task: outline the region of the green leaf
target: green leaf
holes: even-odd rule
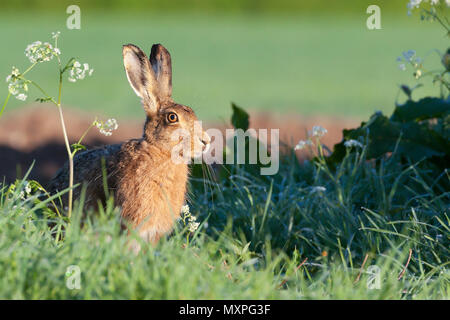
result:
[[[72,68],[73,65],[76,60],[73,56],[67,63],[61,71],[61,75],[62,74],[70,68]]]
[[[86,150],[86,147],[84,145],[77,143],[73,144],[72,143],[71,147],[73,151],[73,155],[74,154],[81,150]]]
[[[237,129],[241,129],[245,131],[249,128],[249,114],[243,109],[237,106],[236,104],[232,103],[233,114],[232,115],[231,122],[234,128]]]
[[[50,97],[45,97],[43,98],[38,98],[34,101],[40,102],[38,103],[43,103],[51,101],[53,99]]]
[[[381,113],[375,113],[366,124],[363,122],[359,128],[348,130],[344,130],[344,140],[340,143],[335,145],[333,154],[329,158],[327,162],[337,164],[345,157],[346,149],[343,142],[350,139],[360,140],[360,137],[368,137],[367,154],[368,159],[377,158],[387,153],[396,151],[400,155],[408,158],[414,161],[435,157],[448,157],[450,150],[450,141],[437,130],[430,126],[428,122],[417,122],[413,121],[405,122],[395,122],[385,116]]]
[[[424,120],[432,118],[440,117],[444,114],[450,112],[450,99],[444,100],[444,99],[428,97],[417,101],[408,100],[405,104],[401,105],[397,105],[391,117],[391,121],[406,122],[416,120]]]

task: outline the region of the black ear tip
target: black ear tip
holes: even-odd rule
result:
[[[129,43],[127,44],[125,44],[121,47],[124,49],[139,49],[136,45]]]
[[[151,54],[153,55],[162,54],[169,54],[168,50],[161,44],[159,43],[155,44],[154,43],[151,50]]]

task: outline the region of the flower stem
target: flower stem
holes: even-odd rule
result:
[[[77,144],[81,144],[82,141],[90,130],[94,125],[95,121],[93,123],[92,122],[88,128],[87,128],[78,141]],[[76,152],[75,149],[72,153],[72,156],[74,156]]]
[[[73,195],[73,189],[74,171],[73,154],[72,154],[66,128],[62,109],[61,105],[62,83],[62,74],[60,71],[59,88],[57,104],[62,129],[66,148],[69,160],[69,178],[68,211],[68,218],[70,219],[72,211]]]
[[[34,62],[31,66],[24,71],[21,75],[22,76],[26,75],[38,62]]]
[[[8,90],[8,94],[3,105],[1,110],[0,111],[0,119],[6,106],[8,102],[11,95],[11,94]]]

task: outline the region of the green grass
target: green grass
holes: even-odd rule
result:
[[[31,196],[25,200],[19,197],[24,185],[19,183],[14,192],[7,192],[4,185],[0,199],[0,299],[297,299],[449,299],[450,277],[448,269],[450,240],[448,212],[450,193],[440,187],[449,182],[448,172],[433,179],[417,165],[401,166],[396,156],[379,160],[377,167],[365,160],[365,151],[360,154],[350,154],[334,172],[319,162],[300,165],[293,157],[284,156],[279,174],[269,177],[250,174],[253,170],[230,166],[231,176],[214,184],[195,179],[191,181],[191,211],[202,224],[196,234],[188,234],[181,222],[172,236],[165,238],[155,247],[143,244],[143,249],[137,256],[128,249],[128,237],[119,231],[118,212],[110,202],[99,214],[90,213],[80,224],[82,209],[78,206],[70,223],[54,214],[49,216],[42,209],[46,204]],[[81,271],[81,289],[68,290],[66,270],[69,265],[78,265]],[[372,264],[380,269],[380,289],[368,289],[366,272]],[[312,186],[325,186],[326,192],[312,193]],[[54,237],[64,230],[62,239]]]
[[[361,14],[334,14],[327,12],[322,15],[219,15],[194,13],[161,15],[150,12],[121,14],[104,11],[83,10],[81,30],[68,30],[65,26],[66,14],[47,13],[33,14],[26,11],[0,14],[0,35],[7,49],[0,52],[0,75],[6,77],[13,65],[24,71],[28,62],[23,54],[25,46],[33,41],[49,39],[52,31],[60,30],[62,34],[60,46],[66,59],[75,56],[90,63],[95,69],[93,77],[76,84],[66,83],[63,90],[63,102],[70,106],[117,118],[132,117],[144,117],[139,102],[127,82],[122,63],[121,46],[126,43],[136,43],[148,53],[152,43],[162,42],[172,52],[174,73],[174,97],[177,101],[192,106],[202,119],[220,121],[228,118],[230,100],[253,110],[269,110],[279,114],[294,112],[304,115],[321,114],[365,118],[375,110],[391,111],[401,83],[414,84],[411,73],[399,71],[395,59],[405,50],[416,49],[419,56],[425,57],[428,68],[433,69],[440,61],[430,48],[445,50],[443,35],[436,24],[418,21],[418,16],[408,17],[385,9],[382,13],[382,30],[367,31],[365,8],[361,8]],[[56,95],[57,73],[53,62],[40,66],[30,76]],[[417,91],[416,97],[437,94],[437,89],[430,85]],[[24,104],[13,99],[7,107],[7,112]],[[36,90],[31,98],[39,97]],[[5,84],[3,94],[7,92]]]

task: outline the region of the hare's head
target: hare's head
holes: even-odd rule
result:
[[[190,157],[199,157],[210,142],[210,138],[203,130],[194,112],[190,107],[174,102],[172,98],[172,76],[171,57],[168,51],[160,44],[153,45],[149,59],[144,52],[136,46],[129,44],[123,46],[123,54],[124,64],[128,80],[135,93],[141,98],[142,104],[147,116],[144,128],[144,139],[150,143],[158,146],[167,151],[180,150],[180,155],[187,149]]]

